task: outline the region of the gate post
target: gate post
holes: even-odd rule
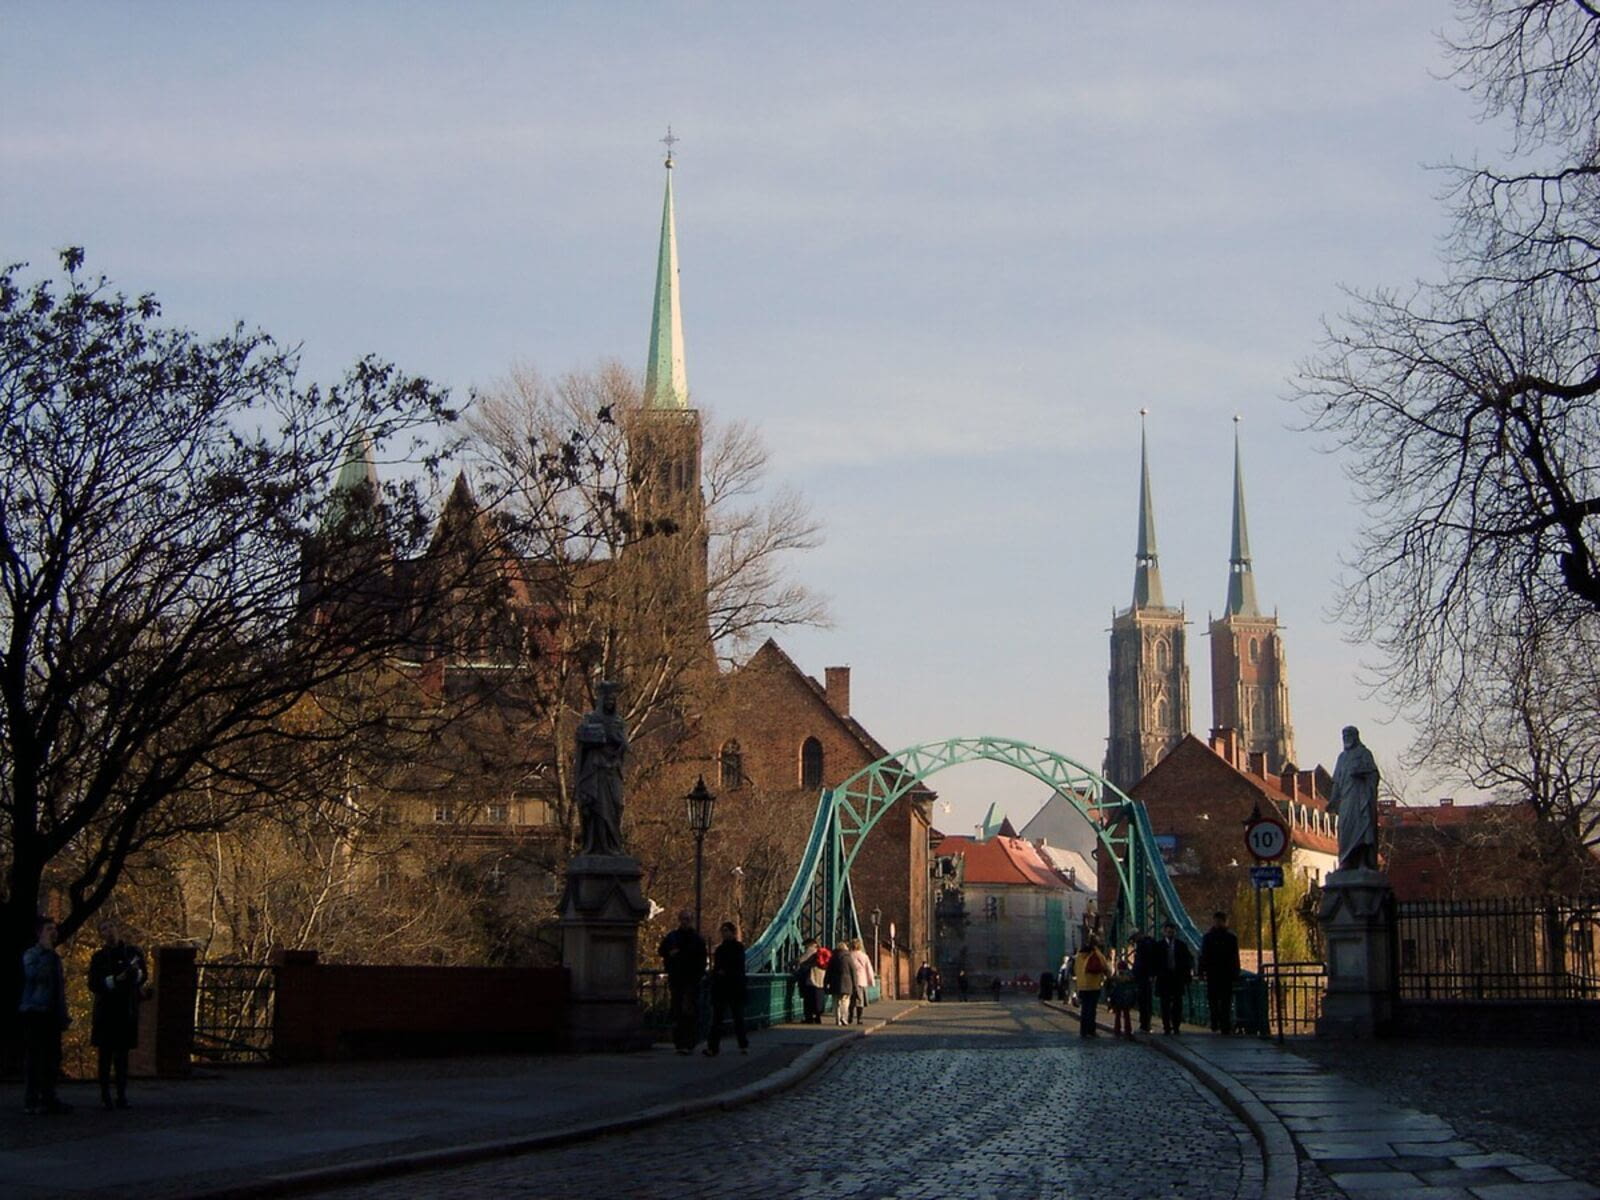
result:
[[[1332,872],[1326,877],[1319,916],[1326,952],[1327,986],[1322,1015],[1317,1022],[1318,1036],[1367,1037],[1388,1033],[1394,1020],[1395,963],[1394,930],[1390,916],[1394,897],[1385,873],[1365,868],[1351,868]]]

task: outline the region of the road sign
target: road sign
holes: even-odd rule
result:
[[[1283,885],[1283,869],[1281,865],[1254,866],[1250,868],[1250,875],[1253,886],[1258,889],[1276,889]]]
[[[1287,827],[1280,821],[1270,817],[1253,819],[1245,825],[1245,837],[1248,851],[1258,860],[1269,861],[1281,858],[1288,849],[1289,835]]]

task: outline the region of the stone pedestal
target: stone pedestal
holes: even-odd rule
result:
[[[569,970],[572,990],[569,1026],[571,1046],[579,1050],[609,1050],[643,1048],[651,1043],[642,1028],[642,1012],[637,999],[637,929],[649,912],[640,888],[641,866],[630,856],[579,855],[571,860],[560,908],[564,964]]]
[[[1394,996],[1394,962],[1390,913],[1393,896],[1385,873],[1367,869],[1345,869],[1326,876],[1319,915],[1325,947],[1327,983],[1323,1012],[1317,1023],[1318,1035],[1340,1037],[1370,1037],[1387,1033],[1392,1025]]]

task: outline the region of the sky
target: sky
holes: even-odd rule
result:
[[[53,272],[55,251],[73,243],[122,290],[156,293],[169,321],[214,334],[241,320],[301,346],[305,378],[329,381],[368,352],[467,394],[526,364],[552,376],[615,359],[643,371],[663,187],[661,137],[671,123],[689,389],[695,407],[755,425],[770,445],[770,481],[806,494],[826,538],[791,569],[830,600],[832,626],[779,637],[805,671],[850,665],[853,713],[890,750],[957,735],[1017,736],[1098,769],[1105,753],[1109,619],[1132,598],[1141,409],[1145,407],[1164,591],[1190,615],[1191,728],[1210,728],[1208,619],[1226,600],[1234,418],[1238,416],[1258,598],[1282,618],[1300,765],[1331,764],[1351,722],[1398,781],[1412,732],[1364,682],[1371,651],[1348,642],[1332,605],[1361,518],[1340,466],[1285,397],[1352,288],[1401,287],[1434,273],[1446,220],[1437,165],[1495,155],[1508,140],[1449,79],[1439,36],[1453,21],[1447,0],[1337,3],[678,4],[490,3],[62,4],[11,0],[0,14],[0,258]],[[1038,783],[1005,768],[977,764],[939,774],[937,825],[964,833],[995,800],[1021,825],[1044,798]],[[1410,778],[1412,801],[1451,793],[1448,782]]]

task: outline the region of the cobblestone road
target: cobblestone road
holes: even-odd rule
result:
[[[1108,1038],[1081,1041],[1062,1015],[1032,1001],[930,1004],[844,1051],[797,1088],[763,1103],[516,1158],[323,1193],[346,1200],[404,1195],[464,1200],[477,1197],[720,1197],[1023,1198],[1249,1197],[1260,1193],[1260,1155],[1248,1130],[1178,1066],[1149,1049]]]

